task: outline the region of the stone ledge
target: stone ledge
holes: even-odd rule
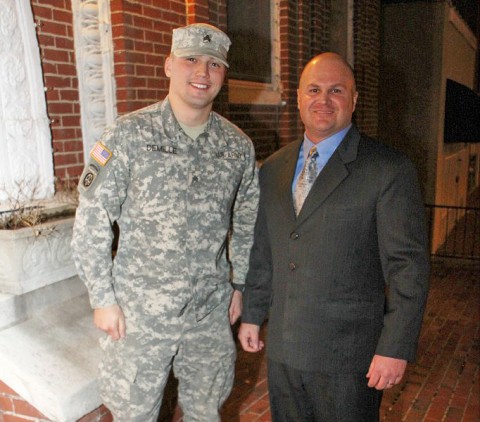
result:
[[[7,294],[0,293],[0,331],[26,320],[50,307],[54,306],[71,299],[86,294],[87,291],[85,286],[77,276],[72,277],[30,292],[19,295]]]
[[[101,405],[96,378],[97,368],[100,357],[98,342],[101,333],[93,327],[92,314],[87,295],[81,296],[39,313],[34,317],[24,322],[0,331],[0,379],[41,412],[53,420],[60,422],[71,422],[76,421]]]

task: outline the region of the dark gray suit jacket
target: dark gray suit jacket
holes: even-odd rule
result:
[[[260,325],[269,316],[267,351],[269,358],[304,371],[345,372],[360,371],[366,373],[374,354],[414,361],[428,287],[429,270],[424,210],[414,167],[406,157],[384,145],[361,135],[353,126],[319,175],[298,217],[294,214],[291,187],[301,141],[291,143],[270,157],[260,169],[261,197],[244,297],[243,322]]]

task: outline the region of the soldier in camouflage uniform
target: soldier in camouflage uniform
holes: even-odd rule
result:
[[[100,341],[103,352],[99,380],[103,400],[117,421],[157,421],[164,388],[172,364],[179,383],[179,399],[186,421],[219,422],[218,410],[231,391],[236,351],[230,325],[240,316],[242,294],[258,201],[258,189],[253,145],[248,137],[235,126],[211,110],[213,101],[222,86],[228,64],[226,58],[231,40],[217,28],[204,24],[196,24],[174,30],[171,55],[165,61],[165,71],[170,80],[169,94],[165,100],[120,118],[93,148],[79,184],[81,197],[74,228],[73,249],[78,270],[88,289],[96,326],[108,334]],[[113,263],[111,258],[112,224],[116,220],[120,233],[118,250]]]

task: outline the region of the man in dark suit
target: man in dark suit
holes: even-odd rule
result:
[[[378,420],[382,391],[400,382],[408,361],[414,360],[428,288],[429,267],[423,205],[413,165],[405,156],[380,143],[361,135],[351,121],[358,95],[352,70],[341,57],[333,53],[324,53],[312,59],[302,72],[298,92],[298,106],[305,129],[304,139],[291,143],[267,159],[260,171],[261,197],[244,297],[244,307],[239,337],[244,350],[253,352],[261,350],[264,344],[259,338],[260,326],[268,315],[268,378],[272,418],[273,422],[357,422]]]

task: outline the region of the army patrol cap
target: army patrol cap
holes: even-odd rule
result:
[[[215,58],[222,62],[226,67],[230,67],[227,61],[227,55],[231,42],[227,35],[222,31],[214,26],[203,23],[197,23],[182,27],[173,30],[172,44],[171,53],[178,57],[185,57],[199,55],[207,55]]]

